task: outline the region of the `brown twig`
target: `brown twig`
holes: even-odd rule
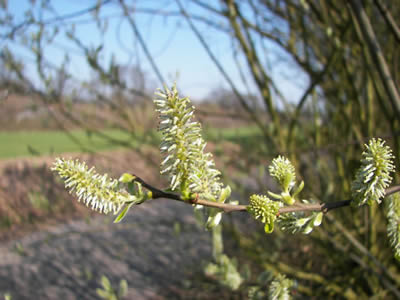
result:
[[[238,205],[211,201],[202,199],[198,199],[197,193],[193,198],[188,201],[183,199],[179,194],[168,192],[163,191],[149,184],[139,177],[133,174],[131,174],[135,177],[134,181],[138,182],[147,189],[152,192],[152,198],[155,199],[162,198],[185,202],[191,204],[203,205],[207,207],[218,208],[222,210],[227,213],[238,211],[247,211],[247,205]],[[331,210],[343,207],[349,206],[352,200],[343,200],[334,202],[322,203],[305,204],[301,203],[289,206],[286,206],[278,210],[280,215],[281,214],[292,212],[298,212],[317,211],[321,212],[326,213]],[[386,196],[393,194],[400,191],[400,185],[397,185],[386,189]]]
[[[179,201],[183,201],[183,200],[180,195],[168,192],[165,192],[145,182],[144,180],[137,176],[133,174],[132,174],[134,177],[134,181],[138,182],[144,187],[150,191],[151,191],[153,199],[162,198],[174,200]]]

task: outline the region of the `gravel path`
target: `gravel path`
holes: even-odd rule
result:
[[[211,248],[209,234],[197,226],[193,216],[191,207],[178,202],[163,200],[153,200],[159,203],[150,202],[132,209],[127,217],[119,224],[113,224],[109,217],[95,217],[88,222],[82,221],[75,221],[68,224],[57,226],[45,232],[38,232],[0,246],[0,300],[6,292],[11,295],[12,300],[29,299],[99,299],[95,289],[100,287],[100,279],[102,275],[107,276],[115,288],[121,280],[126,279],[129,287],[126,299],[171,299],[171,291],[176,287],[182,287],[185,283],[185,275],[202,270],[201,264],[211,258]]]

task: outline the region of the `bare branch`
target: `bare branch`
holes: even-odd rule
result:
[[[399,44],[400,42],[400,29],[396,23],[396,22],[385,5],[379,0],[374,0],[375,3],[385,20],[389,28],[392,32],[396,39]]]
[[[372,26],[369,18],[365,11],[363,6],[359,0],[349,0],[351,11],[355,17],[353,21],[357,22],[361,30],[363,36],[367,43],[369,52],[378,71],[383,85],[394,110],[395,110],[398,116],[400,116],[400,96],[397,89],[393,78],[391,74],[382,50],[380,45],[376,37]]]
[[[215,64],[218,69],[230,86],[235,95],[237,96],[240,102],[246,111],[262,131],[264,135],[268,142],[273,143],[272,139],[266,128],[259,117],[253,109],[251,109],[241,94],[236,87],[236,86],[231,78],[223,67],[220,62],[212,52],[209,46],[192,21],[189,15],[184,8],[180,0],[176,0],[179,7],[183,16],[184,16],[190,27],[204,48],[211,59]]]
[[[134,174],[133,173],[134,181],[139,182],[145,188],[152,192],[152,198],[155,199],[162,198],[184,202],[190,204],[202,205],[207,207],[218,208],[222,210],[227,213],[238,211],[247,211],[247,205],[239,205],[215,202],[197,198],[199,197],[195,196],[189,201],[185,201],[179,194],[168,192],[163,191],[153,186]],[[352,200],[342,200],[344,201],[330,202],[326,203],[306,204],[297,204],[283,207],[279,209],[279,214],[294,212],[303,212],[316,211],[326,213],[331,210],[343,207],[349,206]],[[393,194],[400,191],[400,185],[398,185],[390,188],[386,189],[386,196]]]
[[[134,20],[129,10],[124,1],[125,0],[119,0],[124,12],[124,15],[127,17],[128,21],[132,28],[145,54],[158,78],[162,86],[163,85],[167,83],[167,82],[162,75],[151,54],[141,34],[138,29]]]

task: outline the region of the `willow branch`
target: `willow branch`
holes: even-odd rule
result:
[[[186,203],[221,209],[226,213],[238,211],[247,211],[247,205],[237,205],[233,204],[223,203],[200,199],[196,196],[192,197],[189,201],[184,199],[178,194],[170,192],[166,192],[160,189],[153,186],[145,181],[141,178],[133,174],[134,180],[139,183],[148,190],[152,193],[152,199],[157,199],[162,198],[184,202]],[[292,212],[301,212],[314,211],[326,213],[331,210],[343,207],[349,206],[352,200],[344,200],[342,201],[330,202],[326,203],[306,204],[296,204],[284,207],[279,210],[279,214],[282,214]],[[400,185],[397,185],[390,188],[386,189],[386,196],[393,194],[400,191]]]
[[[152,193],[152,198],[154,199],[163,198],[173,200],[180,201],[191,204],[196,204],[220,209],[227,213],[235,211],[246,211],[247,207],[246,205],[237,205],[215,202],[211,201],[202,199],[198,199],[197,197],[194,197],[188,201],[183,199],[179,194],[168,192],[163,191],[149,184],[139,177],[133,174],[131,174],[135,177],[134,181],[138,182]]]
[[[142,36],[137,27],[133,17],[132,17],[128,8],[124,1],[125,0],[119,0],[119,2],[122,7],[124,14],[127,18],[128,21],[138,40],[149,62],[159,81],[160,81],[162,85],[166,84],[166,82],[160,70],[156,64]]]

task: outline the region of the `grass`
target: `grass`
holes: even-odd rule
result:
[[[61,131],[33,131],[11,132],[0,132],[0,159],[37,156],[56,154],[68,152],[93,152],[116,149],[122,147],[121,143],[107,141],[107,140],[99,136],[83,130],[75,130],[70,132],[71,137]],[[118,130],[111,129],[102,131],[101,133],[114,139],[123,142],[127,146],[136,147],[138,144],[136,138],[128,133]]]
[[[160,136],[156,131],[152,131],[143,135],[142,133],[135,135],[115,129],[101,130],[101,134],[114,140],[111,141],[106,139],[96,134],[82,130],[78,130],[70,131],[70,136],[61,131],[32,131],[10,132],[0,132],[0,159],[49,155],[70,152],[96,152],[110,150],[125,147],[135,148],[144,143],[158,145],[160,141]],[[204,136],[207,141],[218,142],[222,140],[226,140],[240,144],[249,145],[260,137],[260,132],[255,126],[247,127],[226,129],[212,128],[204,128]]]
[[[242,144],[253,140],[262,137],[262,134],[258,127],[254,126],[245,126],[247,127],[229,128],[223,129],[210,127],[204,128],[206,141],[210,141],[217,142],[221,140],[226,140],[235,143]]]

